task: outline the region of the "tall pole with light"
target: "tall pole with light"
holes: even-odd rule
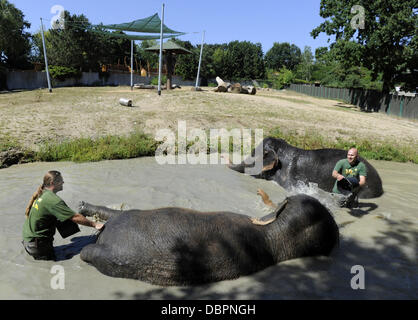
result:
[[[160,29],[160,43],[159,62],[159,67],[158,86],[158,95],[161,95],[161,82],[162,64],[162,58],[163,40],[163,32],[164,14],[164,2],[162,5],[162,6],[161,28]]]
[[[40,18],[41,22],[41,31],[43,47],[44,57],[45,63],[45,67],[47,78],[48,87],[50,94],[52,91],[50,77],[49,73],[48,64],[47,58],[45,41],[43,25],[42,18]]]
[[[199,80],[201,64],[202,56],[204,41],[205,31],[203,31],[202,40],[201,48],[200,53],[198,68],[197,77],[195,86],[195,90],[197,90],[199,84]]]

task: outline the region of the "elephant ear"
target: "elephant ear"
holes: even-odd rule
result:
[[[268,220],[264,221],[260,220],[257,218],[251,218],[252,223],[256,225],[267,225],[275,221],[280,214],[285,208],[288,202],[288,198],[286,198],[276,210],[272,214],[274,217]]]

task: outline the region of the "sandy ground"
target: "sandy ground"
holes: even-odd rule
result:
[[[161,96],[157,95],[156,91],[135,89],[131,92],[128,87],[76,87],[72,88],[55,88],[51,94],[46,89],[0,94],[0,138],[14,137],[25,146],[34,149],[43,141],[80,137],[95,137],[108,134],[117,135],[124,135],[139,129],[154,135],[157,130],[165,128],[177,131],[178,121],[185,120],[188,128],[215,129],[247,128],[269,130],[277,127],[283,132],[313,133],[332,138],[341,137],[349,139],[353,137],[362,137],[375,141],[390,141],[400,145],[418,145],[418,121],[388,116],[380,113],[366,113],[353,106],[336,101],[311,97],[291,91],[258,91],[255,96],[226,93],[215,93],[212,88],[206,88],[201,92],[192,91],[190,86],[169,92],[163,91]],[[126,107],[119,104],[119,98],[127,98],[133,100],[133,107]]]

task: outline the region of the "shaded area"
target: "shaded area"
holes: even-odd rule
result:
[[[378,208],[378,207],[375,203],[369,202],[371,203],[359,202],[358,207],[356,208],[350,208],[349,213],[351,215],[355,217],[361,217],[367,214],[368,214]]]
[[[71,238],[71,243],[54,247],[54,249],[56,256],[56,261],[59,261],[68,260],[79,254],[83,248],[89,244],[94,243],[96,240],[96,235],[92,235],[88,236],[80,236]]]

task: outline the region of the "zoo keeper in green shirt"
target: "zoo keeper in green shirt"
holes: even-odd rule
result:
[[[334,193],[341,194],[339,187],[339,182],[345,178],[349,178],[347,179],[350,180],[352,188],[349,195],[350,200],[354,200],[360,189],[362,187],[366,184],[367,170],[365,164],[358,159],[358,150],[355,148],[350,148],[347,153],[347,158],[338,161],[331,175],[336,179],[332,192]]]
[[[59,171],[49,171],[44,177],[43,183],[33,195],[29,203],[25,213],[26,217],[23,228],[23,244],[26,252],[32,256],[37,260],[56,260],[53,248],[53,239],[57,223],[69,220],[82,225],[87,226],[94,227],[99,230],[103,227],[103,223],[97,223],[89,220],[82,215],[73,211],[65,203],[56,193],[63,190],[64,181]]]

